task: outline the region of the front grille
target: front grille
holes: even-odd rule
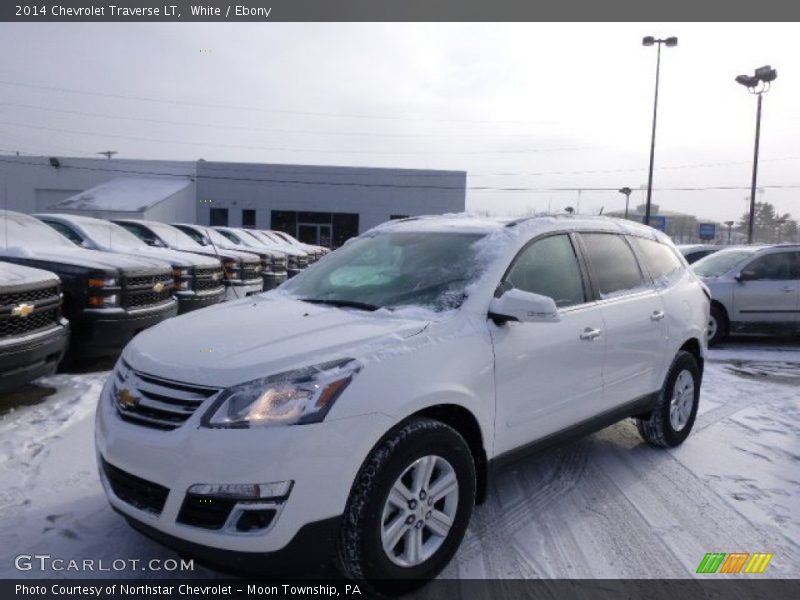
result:
[[[193,494],[187,494],[180,510],[177,521],[184,524],[210,529],[219,529],[224,526],[236,502],[235,500],[213,498],[208,496]]]
[[[124,278],[127,287],[149,286],[151,288],[158,282],[165,284],[172,281],[172,277],[170,274],[160,273],[159,274],[155,274],[140,276],[133,276]]]
[[[140,292],[126,295],[124,304],[126,308],[137,308],[145,306],[160,304],[170,299],[172,292],[170,288],[166,288],[161,292]]]
[[[122,306],[125,308],[140,308],[148,306],[160,304],[170,299],[172,295],[174,284],[174,280],[171,273],[158,273],[149,275],[135,276],[126,276],[124,280],[124,289]],[[155,291],[154,288],[159,285],[164,288],[160,291]]]
[[[57,285],[52,287],[42,288],[34,290],[22,291],[0,294],[0,309],[7,306],[12,306],[26,302],[35,302],[59,297],[60,292]]]
[[[23,335],[45,329],[59,324],[61,315],[61,298],[59,286],[52,286],[46,288],[8,293],[0,295],[0,338]],[[33,305],[33,311],[25,316],[13,314],[14,309],[24,304]]]
[[[112,400],[121,419],[140,425],[163,430],[172,430],[183,424],[198,408],[205,400],[218,393],[218,389],[170,381],[137,372],[129,367],[124,361],[120,361],[114,373],[114,384],[112,388]]]
[[[128,473],[112,465],[101,458],[102,469],[115,496],[124,502],[136,508],[159,515],[162,511],[169,492],[168,488]]]
[[[241,265],[240,274],[240,278],[243,280],[249,280],[256,279],[260,278],[260,264],[256,263],[245,263]]]
[[[59,323],[60,312],[58,308],[54,308],[33,313],[26,317],[6,316],[0,317],[0,338],[23,335],[54,326]]]
[[[224,282],[224,273],[220,267],[212,267],[208,268],[201,268],[195,269],[194,289],[197,291],[204,291],[223,288]]]

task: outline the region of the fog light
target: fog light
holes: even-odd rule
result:
[[[244,501],[269,499],[282,500],[288,497],[294,481],[279,482],[256,484],[194,484],[187,491],[191,494]]]
[[[253,510],[244,510],[236,522],[236,530],[242,532],[252,531],[266,529],[271,523],[274,518],[276,513],[276,509],[257,509]]]

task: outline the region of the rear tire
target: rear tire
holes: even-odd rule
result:
[[[729,322],[725,310],[718,305],[712,304],[710,310],[708,336],[708,345],[714,345],[724,340],[729,335]]]
[[[436,576],[451,560],[462,540],[471,516],[475,500],[476,479],[474,463],[468,444],[458,432],[446,424],[427,418],[414,418],[391,432],[379,443],[365,462],[356,479],[345,510],[338,551],[340,568],[347,577],[364,582],[370,588],[380,593],[393,595],[410,592]]]
[[[661,447],[674,447],[680,445],[688,436],[692,429],[698,409],[701,379],[697,361],[693,355],[684,351],[680,351],[673,362],[652,412],[646,417],[636,419],[638,431],[645,441],[654,446]]]

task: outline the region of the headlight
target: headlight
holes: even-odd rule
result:
[[[88,287],[97,289],[108,288],[112,288],[117,286],[117,280],[111,276],[106,278],[92,278],[88,279]]]
[[[191,290],[191,268],[174,267],[173,270],[173,277],[175,284],[175,291],[184,291]]]
[[[322,421],[335,401],[362,366],[353,359],[347,358],[251,381],[226,389],[204,418],[204,425],[211,427],[228,427],[243,428],[316,423]]]

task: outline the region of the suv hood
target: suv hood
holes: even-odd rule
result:
[[[50,249],[42,247],[9,247],[2,251],[3,255],[50,262],[100,270],[112,270],[121,269],[127,271],[157,270],[164,271],[169,269],[169,265],[162,260],[134,257],[125,255],[73,247],[64,246],[56,249]]]
[[[275,294],[261,294],[170,319],[140,333],[124,350],[123,359],[134,368],[142,372],[172,380],[217,387],[226,387],[269,375],[330,360],[348,357],[358,358],[384,346],[393,345],[424,330],[428,321],[403,319],[361,311],[316,305]]]
[[[59,278],[54,274],[48,271],[4,262],[0,262],[0,287],[4,288],[7,286],[31,285],[39,283],[55,283],[59,282]]]

